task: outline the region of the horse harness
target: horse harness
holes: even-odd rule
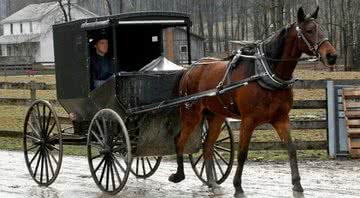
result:
[[[237,66],[240,58],[247,58],[255,60],[255,75],[249,77],[250,80],[243,83],[245,86],[251,81],[256,81],[262,88],[273,91],[287,89],[291,88],[297,79],[284,80],[275,75],[268,61],[269,60],[276,60],[266,57],[264,49],[264,42],[261,42],[256,45],[255,50],[256,50],[254,55],[246,55],[242,53],[242,49],[237,50],[233,52],[233,56],[232,60],[228,62],[226,69],[223,79],[218,83],[217,88],[218,92],[224,93],[223,88],[232,84],[231,79],[231,75],[233,71]],[[319,49],[322,44],[329,39],[325,37],[319,40],[318,35],[319,28],[317,25],[317,36],[313,46],[309,41],[303,33],[303,31],[297,23],[296,29],[297,35],[299,39],[302,39],[308,48],[313,54],[315,56],[319,59]],[[236,116],[240,116],[239,109],[234,101],[234,97],[233,93],[230,93],[230,106],[228,107],[223,100],[220,94],[216,94],[219,101],[224,107],[225,110],[232,115]],[[198,63],[200,62],[194,63],[194,65],[202,64],[208,64],[222,60],[216,59],[211,59],[213,62]],[[185,74],[187,79],[193,67]],[[276,61],[284,61],[280,59]],[[309,20],[314,21],[314,18]],[[298,59],[294,59],[293,61]]]

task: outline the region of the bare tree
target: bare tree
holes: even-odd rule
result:
[[[111,4],[109,0],[106,0],[107,5],[108,9],[109,16],[110,15],[112,15],[112,9]],[[122,1],[121,0],[121,2],[122,2]]]
[[[58,0],[59,5],[63,13],[65,22],[66,22],[70,21],[68,20],[68,16],[65,9],[63,4],[62,1],[63,0]]]

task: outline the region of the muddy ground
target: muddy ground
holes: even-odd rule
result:
[[[290,174],[289,164],[280,162],[248,162],[245,168],[243,180],[245,193],[244,197],[250,198],[255,197],[324,197],[345,198],[360,197],[360,160],[354,161],[308,161],[299,163],[302,179],[302,183],[305,190],[304,194],[294,194],[291,189]],[[52,198],[68,198],[72,197],[77,198],[86,197],[91,198],[104,197],[112,197],[100,192],[90,176],[86,157],[80,157],[66,156],[63,160],[63,166],[57,181],[49,187],[41,187],[37,186],[28,173],[24,161],[22,152],[0,151],[0,198],[26,197],[29,198],[35,197]],[[189,164],[185,165],[187,177],[186,180],[179,184],[174,184],[167,181],[168,176],[175,171],[176,165],[173,161],[166,161],[161,164],[159,169],[151,178],[144,180],[130,176],[125,188],[119,194],[113,197],[130,198],[189,198],[203,198],[207,197],[214,198],[219,198],[232,197],[234,192],[232,184],[232,180],[235,169],[235,166],[231,175],[226,182],[222,184],[220,189],[214,192],[203,185],[195,176]]]

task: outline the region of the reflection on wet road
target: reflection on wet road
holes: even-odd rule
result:
[[[295,194],[291,191],[290,170],[288,163],[264,162],[248,162],[245,167],[243,181],[246,198],[257,197],[332,197],[351,198],[360,197],[360,161],[322,161],[320,162],[301,162],[299,166],[302,179],[302,183],[305,190],[304,194]],[[0,197],[3,198],[68,198],[73,197],[79,198],[83,197],[92,198],[106,198],[111,196],[101,193],[91,178],[86,157],[76,157],[68,156],[64,157],[63,162],[62,169],[58,178],[50,187],[40,187],[32,180],[27,171],[22,152],[0,151]],[[171,161],[162,162],[157,172],[151,177],[145,180],[130,176],[125,188],[120,193],[112,197],[131,198],[210,198],[225,198],[232,197],[234,192],[232,181],[233,176],[236,166],[227,181],[220,186],[222,187],[214,192],[199,182],[188,163],[185,167],[186,178],[182,183],[174,184],[167,181],[168,176],[176,170],[176,164]]]

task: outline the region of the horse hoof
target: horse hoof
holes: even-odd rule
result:
[[[304,191],[301,185],[300,184],[298,185],[294,185],[293,187],[293,191],[300,192],[304,192]]]
[[[212,189],[220,188],[220,184],[219,186],[216,182],[210,182],[208,185],[209,188],[214,188]]]
[[[243,191],[241,192],[236,192],[234,195],[235,198],[245,198],[246,197]]]
[[[168,180],[174,183],[178,183],[185,179],[185,175],[173,174],[169,177],[169,179]]]

